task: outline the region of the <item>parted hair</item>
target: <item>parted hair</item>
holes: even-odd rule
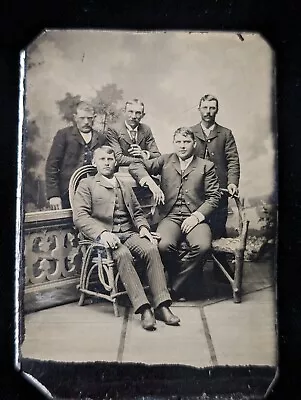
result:
[[[202,107],[201,106],[201,103],[204,101],[215,101],[216,103],[216,104],[218,110],[219,106],[218,100],[216,96],[209,94],[204,95],[201,99],[200,99],[198,108]]]
[[[76,106],[76,112],[80,111],[79,110],[91,112],[94,114],[95,114],[95,110],[93,106],[89,103],[85,101],[80,101]]]
[[[190,129],[186,127],[180,127],[174,132],[173,136],[173,140],[175,140],[176,135],[180,134],[186,137],[186,136],[190,137],[193,141],[195,141],[195,137],[194,132]]]
[[[124,109],[125,111],[128,104],[137,104],[142,106],[143,108],[143,114],[144,112],[144,107],[145,109],[144,103],[140,100],[136,98],[134,98],[134,99],[126,101]]]
[[[93,158],[98,150],[103,150],[108,154],[113,154],[113,155],[116,160],[116,157],[114,149],[110,146],[106,145],[104,145],[97,147],[93,152]]]

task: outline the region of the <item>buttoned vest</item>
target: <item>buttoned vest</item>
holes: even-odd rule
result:
[[[115,203],[113,215],[113,228],[112,232],[116,233],[117,232],[124,232],[133,229],[133,228],[130,216],[126,207],[125,204],[120,186],[118,185],[115,189],[114,187],[115,197]]]
[[[181,182],[178,194],[177,199],[175,203],[170,212],[170,213],[178,215],[186,216],[190,216],[192,214],[191,213],[186,203],[184,194],[183,183],[183,173],[182,171],[181,178]]]

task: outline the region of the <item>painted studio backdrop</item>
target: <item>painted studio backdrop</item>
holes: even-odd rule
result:
[[[268,44],[258,34],[243,34],[243,40],[233,33],[206,33],[164,32],[151,33],[84,31],[50,31],[41,35],[27,48],[26,57],[25,139],[24,188],[24,205],[27,212],[47,209],[48,205],[45,196],[45,163],[54,136],[58,130],[71,123],[74,104],[81,100],[91,101],[96,108],[97,115],[94,128],[100,130],[120,118],[122,108],[127,99],[138,98],[144,102],[146,115],[142,121],[151,127],[161,153],[171,152],[172,133],[177,127],[194,125],[200,120],[198,108],[199,99],[207,92],[218,97],[219,103],[218,123],[231,129],[235,137],[240,157],[241,167],[240,193],[245,200],[245,205],[250,208],[251,228],[255,226],[260,218],[260,208],[263,203],[272,203],[275,190],[275,134],[272,121],[273,105],[273,54]]]

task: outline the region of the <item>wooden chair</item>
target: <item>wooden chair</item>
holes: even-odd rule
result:
[[[233,293],[233,299],[235,303],[241,303],[243,270],[244,262],[244,254],[246,246],[249,222],[246,218],[243,203],[239,197],[240,196],[234,196],[234,200],[236,205],[238,216],[238,236],[234,237],[221,238],[213,241],[212,244],[212,258],[228,280],[231,285]],[[227,255],[232,254],[234,257],[234,270],[232,276],[229,273],[219,260],[217,259],[216,255],[222,253]],[[225,189],[221,189],[225,194],[229,196],[229,192]]]
[[[80,277],[80,282],[77,287],[81,294],[78,303],[81,307],[84,303],[85,297],[87,295],[105,299],[112,302],[115,316],[117,317],[120,315],[118,310],[117,297],[127,294],[126,291],[118,291],[119,272],[116,269],[112,256],[111,249],[105,246],[100,242],[95,242],[87,238],[81,233],[79,231],[79,246],[80,250],[83,255]],[[73,207],[73,199],[79,182],[82,178],[95,175],[97,171],[95,167],[91,165],[87,165],[76,170],[71,177],[69,185],[69,198],[72,209]],[[91,282],[92,273],[96,271],[98,278],[106,293],[102,293],[89,289]]]
[[[234,237],[224,237],[212,241],[212,246],[211,257],[230,283],[233,291],[233,299],[235,303],[241,303],[241,292],[243,271],[244,259],[244,251],[245,253],[249,222],[246,218],[242,201],[240,200],[239,196],[235,196],[234,199],[237,210],[238,220],[238,226],[236,230],[238,235]],[[217,254],[234,255],[234,270],[232,273],[232,277],[223,264],[217,259]],[[179,246],[179,251],[180,259],[183,261],[189,252],[189,247],[186,241],[182,241]],[[220,189],[224,194],[230,196],[228,190],[224,189]]]

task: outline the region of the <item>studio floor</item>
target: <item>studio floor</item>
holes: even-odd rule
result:
[[[210,270],[205,271],[204,284],[211,289],[200,300],[173,303],[172,310],[182,319],[179,327],[171,327],[157,320],[157,331],[150,332],[142,329],[140,323],[140,317],[132,313],[131,307],[120,306],[121,316],[117,318],[113,313],[112,305],[105,301],[88,301],[81,308],[75,302],[25,314],[25,339],[21,348],[21,356],[34,359],[76,362],[95,361],[137,362],[151,364],[180,364],[201,367],[221,365],[262,365],[275,366],[277,362],[276,318],[274,280],[270,262],[262,263],[245,263],[242,303],[238,304],[233,303],[229,285],[215,283]]]

